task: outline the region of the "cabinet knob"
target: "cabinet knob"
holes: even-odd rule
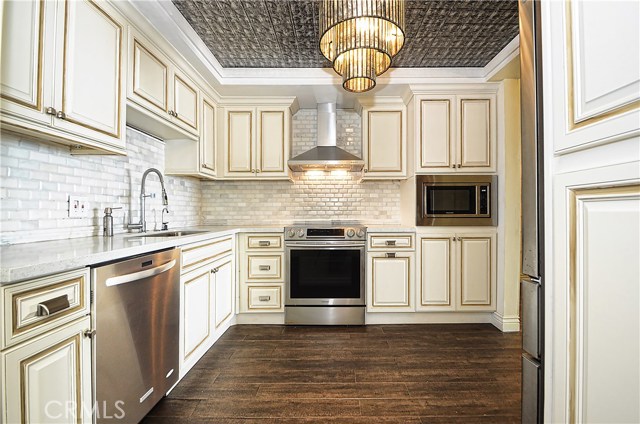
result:
[[[66,115],[63,111],[59,111],[56,113],[56,117],[59,119],[64,119],[62,120],[66,119]]]
[[[262,171],[259,169],[257,169],[256,172],[259,173]]]
[[[365,167],[363,170],[364,173],[367,173],[368,171],[367,167],[366,169]]]
[[[45,109],[45,113],[50,115],[54,115],[55,116],[57,112],[54,107],[48,107]]]
[[[85,330],[83,333],[83,335],[84,337],[92,339],[96,334],[96,330]]]
[[[168,113],[170,116],[176,116],[175,112],[171,110],[169,110]]]

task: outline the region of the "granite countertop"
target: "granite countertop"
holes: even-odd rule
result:
[[[0,246],[0,286],[24,280],[67,271],[106,262],[155,251],[202,241],[213,238],[243,232],[283,232],[283,226],[264,227],[256,226],[246,226],[206,226],[174,229],[170,231],[207,231],[202,233],[175,237],[141,237],[136,233],[117,234],[112,237],[95,236]]]

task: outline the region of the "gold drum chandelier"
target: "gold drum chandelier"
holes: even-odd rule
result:
[[[320,38],[320,51],[332,63],[333,69],[343,77],[343,86],[346,90],[357,93],[368,91],[376,86],[376,77],[384,73],[391,65],[392,59],[400,50],[404,43],[404,0],[320,0],[319,18]]]

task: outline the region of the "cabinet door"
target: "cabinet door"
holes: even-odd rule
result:
[[[216,329],[222,324],[232,317],[233,311],[234,296],[233,289],[233,269],[231,256],[221,262],[215,265],[217,271],[215,273],[215,322],[214,324]]]
[[[289,121],[288,112],[281,110],[270,110],[257,108],[258,126],[258,138],[257,142],[258,158],[258,163],[256,167],[257,173],[262,173],[264,177],[287,176],[286,169],[286,160],[288,159],[289,145]]]
[[[90,319],[88,316],[5,351],[1,353],[3,368],[2,386],[4,391],[3,404],[3,422],[14,423],[48,423],[52,422],[77,423],[91,423],[91,339],[84,336],[83,332],[90,329]]]
[[[182,277],[183,297],[184,302],[183,309],[183,317],[181,323],[183,330],[183,336],[182,363],[190,360],[190,356],[194,354],[198,349],[202,345],[207,341],[211,333],[211,316],[212,310],[211,298],[213,294],[211,286],[212,282],[212,267],[203,267],[191,273],[186,274]]]
[[[455,310],[455,305],[452,301],[453,291],[454,287],[452,283],[452,274],[455,258],[451,257],[454,252],[452,248],[453,240],[453,235],[447,234],[434,234],[429,236],[423,235],[419,236],[419,241],[418,245],[419,249],[420,265],[419,282],[420,286],[419,291],[417,309],[425,311],[432,310]]]
[[[253,141],[254,135],[253,131],[254,113],[254,109],[236,109],[226,108],[225,138],[226,154],[225,161],[226,165],[225,174],[237,176],[253,176],[255,169],[253,155]]]
[[[56,107],[58,114],[54,122],[55,126],[72,132],[122,147],[125,143],[123,132],[124,127],[123,116],[121,60],[123,26],[102,8],[108,4],[84,0],[64,2],[63,56],[56,66],[56,80],[61,82],[56,85]]]
[[[368,311],[373,312],[394,312],[409,311],[413,310],[412,306],[411,293],[413,278],[412,279],[413,254],[399,254],[394,252],[384,253],[368,254],[368,290],[369,294]]]
[[[2,99],[2,111],[13,113],[19,116],[24,116],[36,121],[51,122],[51,116],[44,113],[44,107],[53,106],[51,96],[45,99],[44,95],[50,92],[43,90],[44,77],[49,76],[50,72],[45,72],[44,48],[45,38],[45,14],[52,15],[53,4],[42,1],[7,1],[2,4],[1,46],[2,58],[0,62],[0,95]]]
[[[405,119],[403,110],[368,110],[366,113],[364,154],[366,163],[366,178],[402,177],[406,175]]]
[[[216,176],[216,133],[217,129],[216,120],[216,108],[211,100],[203,97],[201,105],[202,117],[201,125],[200,148],[200,172],[212,176]]]
[[[494,158],[496,130],[495,125],[495,97],[464,96],[459,99],[460,126],[459,141],[459,148],[457,154],[457,161],[458,167],[465,171],[476,171],[483,172],[495,170]]]
[[[189,80],[186,76],[174,69],[172,81],[173,91],[172,102],[173,122],[185,129],[193,133],[197,133],[199,123],[198,120],[198,93],[194,83]]]
[[[446,170],[455,167],[455,123],[455,96],[422,96],[417,99],[416,121],[419,126],[416,132],[419,138],[419,149],[417,169],[421,171]]]
[[[128,85],[128,97],[134,101],[157,113],[164,118],[169,119],[168,111],[169,103],[168,97],[169,93],[169,76],[168,59],[160,52],[131,30],[129,46],[130,51],[129,56],[131,62],[129,66],[130,74]]]
[[[495,304],[494,300],[495,292],[495,235],[468,234],[456,236],[459,259],[459,268],[458,277],[459,281],[458,310],[495,310]]]

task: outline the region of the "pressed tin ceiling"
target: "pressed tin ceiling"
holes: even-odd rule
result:
[[[318,49],[318,0],[171,0],[224,68],[309,68],[332,67],[324,58]],[[518,33],[518,15],[517,0],[405,0],[406,40],[403,48],[393,61],[393,67],[413,68],[418,67],[483,67],[505,47]]]

